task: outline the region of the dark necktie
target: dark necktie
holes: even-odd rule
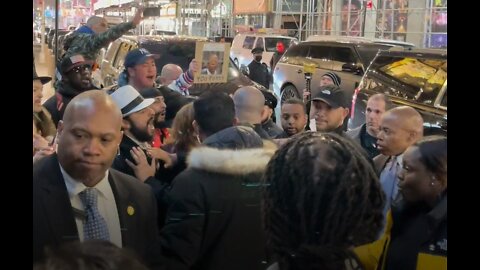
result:
[[[97,204],[98,196],[98,191],[94,188],[88,188],[78,194],[84,205],[86,216],[83,226],[84,236],[84,240],[91,239],[97,239],[110,240],[107,223],[106,222],[99,212]]]

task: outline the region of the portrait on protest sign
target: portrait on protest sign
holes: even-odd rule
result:
[[[198,73],[195,74],[194,83],[223,83],[227,82],[228,69],[229,61],[229,48],[228,43],[226,43],[196,42],[196,53],[195,57],[201,66]]]

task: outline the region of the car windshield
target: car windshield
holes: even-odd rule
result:
[[[275,52],[276,50],[276,46],[277,42],[281,42],[283,43],[285,48],[288,48],[290,45],[290,41],[291,43],[292,39],[284,38],[272,38],[266,37],[265,40],[265,48],[267,52]]]
[[[429,104],[433,104],[445,82],[447,78],[447,59],[425,59],[413,57],[403,57],[379,56],[370,67],[369,76],[382,79],[369,82],[373,85],[369,87],[383,87],[385,93],[398,96],[399,95],[410,100],[420,103]],[[381,83],[391,81],[391,86],[387,88],[387,84]]]

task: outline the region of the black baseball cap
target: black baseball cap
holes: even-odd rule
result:
[[[319,89],[315,96],[313,96],[312,101],[322,101],[326,103],[332,107],[333,108],[343,107],[344,108],[348,108],[348,100],[344,90],[343,90],[339,87],[335,85],[327,85],[319,88]]]

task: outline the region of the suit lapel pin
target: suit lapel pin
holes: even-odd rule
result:
[[[131,216],[134,215],[135,211],[135,210],[132,206],[128,206],[127,209],[127,214]]]

